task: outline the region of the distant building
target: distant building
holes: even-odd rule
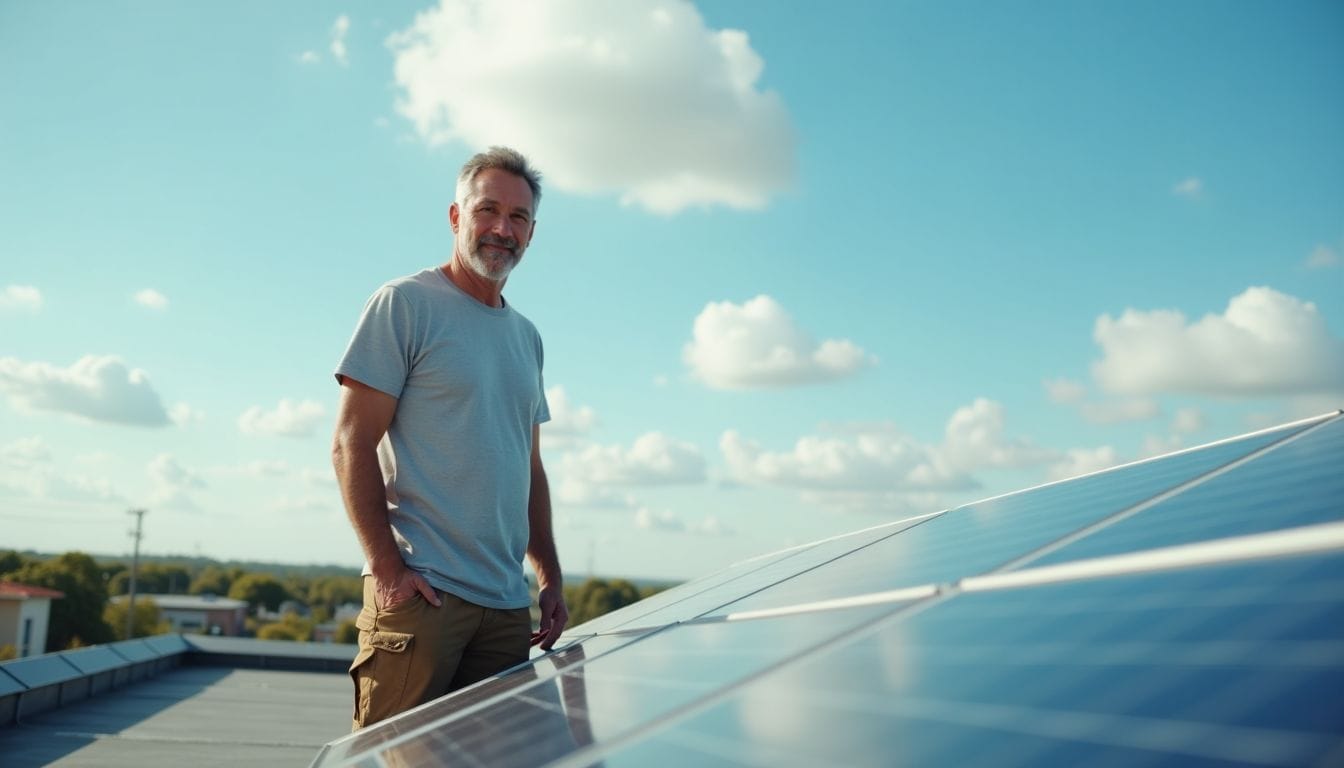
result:
[[[51,601],[64,598],[64,593],[47,588],[0,581],[0,645],[13,645],[19,658],[38,655],[45,652]]]
[[[245,627],[244,623],[248,605],[246,601],[210,595],[137,594],[137,600],[151,599],[160,610],[161,618],[169,622],[174,632],[234,636],[242,636]],[[126,601],[127,595],[111,597],[112,602],[121,603]]]
[[[337,607],[332,620],[319,624],[314,627],[313,641],[329,643],[334,642],[335,636],[341,624],[345,621],[354,621],[362,609],[362,604],[347,602]]]

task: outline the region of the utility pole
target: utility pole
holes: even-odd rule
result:
[[[136,524],[134,532],[130,532],[133,542],[133,558],[130,576],[125,625],[125,639],[132,639],[135,600],[137,584],[138,563],[140,543],[142,536],[142,519],[146,509],[132,509],[127,513],[136,516]]]

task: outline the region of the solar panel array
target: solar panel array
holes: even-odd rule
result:
[[[319,766],[923,765],[1344,765],[1344,418],[1336,413],[748,560],[571,629],[551,652],[517,669],[333,742],[314,761]]]

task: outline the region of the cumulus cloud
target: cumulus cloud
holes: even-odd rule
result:
[[[168,300],[162,293],[150,288],[146,288],[134,294],[133,298],[136,303],[144,307],[155,310],[166,310],[169,304]]]
[[[581,477],[565,477],[563,468],[556,472],[556,478],[551,484],[552,499],[557,507],[580,507],[592,509],[635,509],[638,504],[635,498],[627,492],[621,492],[609,487],[598,486]]]
[[[130,369],[117,357],[87,355],[68,368],[60,368],[41,362],[26,362],[13,358],[0,358],[0,388],[17,407],[66,413],[94,421],[141,426],[164,426],[170,422],[158,394],[153,388],[146,373],[138,369]]]
[[[802,436],[790,451],[770,452],[731,429],[722,434],[719,447],[735,480],[751,485],[773,485],[818,491],[905,491],[962,490],[975,487],[974,480],[951,465],[935,448],[925,445],[887,425],[857,425],[847,434]]]
[[[1048,476],[1052,480],[1061,480],[1110,468],[1121,463],[1115,449],[1109,445],[1091,449],[1071,449],[1066,452],[1064,457],[1049,468]]]
[[[964,471],[992,468],[1015,468],[1040,464],[1054,458],[1054,453],[1040,448],[1023,439],[1010,439],[1005,436],[1005,419],[1002,404],[983,398],[978,398],[971,404],[955,411],[946,426],[942,455],[950,465]]]
[[[389,37],[400,94],[397,109],[412,122],[422,140],[434,146],[454,140],[478,149],[494,143],[512,145],[535,159],[555,188],[584,194],[616,192],[623,201],[665,214],[704,204],[757,209],[793,182],[794,141],[787,113],[778,95],[757,85],[765,65],[743,31],[709,29],[694,6],[684,0],[558,0],[528,5],[524,14],[511,4],[474,0],[442,0],[439,6],[418,15],[412,26]]]
[[[302,438],[311,436],[315,428],[323,419],[325,410],[321,404],[310,400],[296,402],[288,399],[282,399],[276,408],[268,411],[258,406],[254,406],[245,411],[238,420],[239,429],[245,434],[266,435]]]
[[[848,376],[876,363],[876,357],[865,352],[851,341],[831,339],[818,344],[802,330],[775,300],[761,294],[741,305],[725,302],[708,304],[694,320],[692,338],[683,349],[683,358],[693,375],[710,387],[725,389],[748,389],[782,387],[834,380]]]
[[[22,285],[8,285],[0,294],[0,310],[7,310],[35,312],[41,309],[43,299],[40,291],[37,287]]]
[[[1103,351],[1103,358],[1092,365],[1093,376],[1104,389],[1116,393],[1140,395],[1177,392],[1226,396],[1274,396],[1344,389],[1344,340],[1331,336],[1324,319],[1315,305],[1266,287],[1253,287],[1231,299],[1223,314],[1210,314],[1191,324],[1179,310],[1127,310],[1117,319],[1104,314],[1095,323],[1094,338]]]
[[[301,64],[315,64],[321,61],[321,56],[317,52],[309,50],[310,51],[305,51],[296,58]]]
[[[183,466],[171,454],[163,453],[156,456],[147,466],[146,470],[153,487],[151,502],[155,508],[188,511],[196,511],[198,507],[190,493],[207,487],[205,480],[198,474]]]
[[[563,387],[557,386],[546,389],[546,396],[551,416],[551,420],[542,425],[541,430],[546,443],[565,445],[586,437],[591,429],[597,424],[597,418],[594,409],[588,406],[577,406],[571,402]]]
[[[348,51],[345,40],[350,28],[350,20],[348,16],[343,14],[336,19],[331,28],[331,40],[329,49],[334,59],[343,66],[348,65]]]
[[[178,488],[188,488],[195,489],[207,487],[205,481],[197,474],[183,467],[172,455],[166,453],[157,455],[147,466],[147,472],[150,477],[157,485]]]
[[[588,484],[607,485],[656,485],[701,483],[705,478],[705,460],[699,449],[692,444],[676,440],[658,432],[651,432],[637,438],[629,449],[616,445],[595,445],[563,455],[560,462],[560,473],[567,479]]]
[[[1172,194],[1191,199],[1197,199],[1202,197],[1204,189],[1204,183],[1199,177],[1188,177],[1175,184],[1172,189]]]
[[[204,412],[198,410],[186,403],[176,403],[168,411],[169,417],[174,424],[178,426],[185,426],[204,421],[205,416]]]

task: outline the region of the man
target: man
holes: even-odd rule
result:
[[[539,425],[550,418],[542,378],[542,343],[534,326],[503,299],[502,288],[533,237],[541,177],[517,151],[495,146],[464,164],[448,214],[455,240],[450,262],[385,284],[370,298],[335,374],[343,390],[333,445],[333,462],[351,523],[366,555],[364,605],[358,620],[360,649],[350,670],[356,688],[354,725],[357,729],[500,672],[527,659],[531,629],[530,596],[521,563],[525,553],[538,575],[540,628],[530,639],[549,650],[568,620],[552,531],[549,490],[538,447]]]

